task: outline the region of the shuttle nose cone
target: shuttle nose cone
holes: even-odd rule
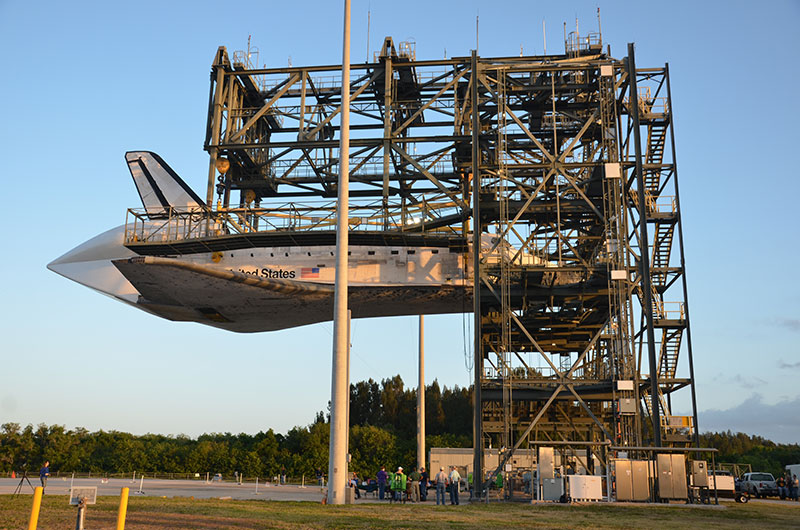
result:
[[[138,292],[112,264],[110,260],[132,257],[137,255],[123,246],[124,233],[124,225],[105,232],[87,241],[47,264],[48,269],[71,280],[111,296],[134,302],[138,296]]]
[[[81,244],[48,264],[48,268],[57,272],[54,267],[78,263],[122,258],[134,256],[133,252],[124,247],[124,225],[107,231]]]

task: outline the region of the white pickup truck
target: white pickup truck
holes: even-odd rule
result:
[[[776,482],[772,474],[761,472],[746,473],[741,477],[740,489],[743,493],[747,493],[758,498],[770,496],[777,496],[778,492]]]

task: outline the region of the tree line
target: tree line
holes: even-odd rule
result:
[[[317,468],[327,473],[329,433],[328,415],[320,410],[310,425],[294,427],[285,434],[276,433],[271,429],[253,434],[210,433],[193,438],[184,435],[170,436],[155,434],[136,435],[117,431],[90,432],[83,428],[69,430],[59,425],[20,426],[14,422],[0,425],[0,472],[21,471],[26,464],[34,472],[47,458],[53,471],[105,473],[221,473],[228,476],[237,471],[247,477],[273,477],[281,472],[298,479],[302,476],[313,477]],[[416,462],[416,388],[406,389],[398,374],[379,383],[371,379],[350,385],[350,431],[351,469],[363,477],[374,476],[380,466],[412,468]],[[442,387],[435,381],[426,387],[426,447],[472,447],[472,388]],[[701,434],[701,446],[718,448],[717,462],[750,463],[755,470],[779,473],[786,464],[800,463],[800,444],[778,444],[761,437],[729,432]]]
[[[740,433],[733,433],[729,430],[725,432],[708,432],[700,435],[700,446],[716,448],[718,452],[715,458],[717,462],[744,464],[750,464],[753,471],[763,471],[772,473],[775,477],[783,473],[786,465],[800,463],[800,444],[779,444],[759,436]]]
[[[257,476],[267,478],[283,473],[298,479],[302,476],[313,477],[317,468],[327,474],[329,435],[329,415],[320,410],[310,425],[294,427],[284,435],[271,429],[253,434],[211,433],[192,438],[185,435],[170,436],[155,434],[136,435],[117,431],[90,432],[83,428],[69,430],[60,425],[21,426],[15,422],[0,425],[0,469],[3,473],[20,472],[26,465],[30,473],[38,469],[44,460],[50,460],[52,472],[131,473],[221,473],[227,476],[237,472],[247,477]],[[365,477],[374,476],[380,466],[403,466],[409,470],[416,464],[416,389],[407,389],[398,375],[378,383],[371,379],[351,385],[350,440],[352,459],[350,469]],[[426,447],[471,447],[471,389],[440,387],[437,380],[426,387]]]

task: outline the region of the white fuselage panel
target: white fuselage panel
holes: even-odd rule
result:
[[[445,285],[462,286],[465,282],[462,255],[445,248],[423,247],[376,247],[350,246],[348,284],[355,286],[422,286]],[[256,248],[180,256],[182,260],[260,277],[333,284],[335,275],[335,246],[294,246],[282,247]]]

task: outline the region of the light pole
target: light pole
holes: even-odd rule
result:
[[[349,133],[350,81],[350,0],[344,0],[344,22],[340,138],[339,179],[337,214],[337,235],[334,316],[329,457],[328,475],[329,479],[327,503],[332,504],[345,504],[347,464],[346,460],[347,448],[349,384],[348,366],[349,362],[348,325],[348,265],[349,197]]]
[[[417,410],[417,469],[419,470],[426,465],[425,453],[426,449],[425,444],[425,391],[424,368],[424,315],[419,315],[419,372]]]

